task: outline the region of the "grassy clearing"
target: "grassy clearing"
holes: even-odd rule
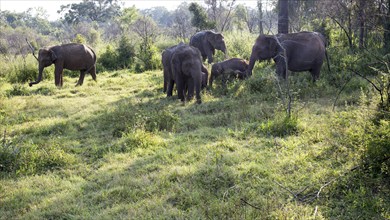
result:
[[[368,102],[362,94],[370,94],[366,89],[360,90],[361,81],[351,84],[336,104],[336,111],[332,111],[334,99],[338,90],[322,80],[313,85],[308,74],[303,73],[292,77],[291,86],[294,95],[292,119],[286,118],[283,105],[273,75],[272,68],[265,68],[247,81],[230,83],[226,92],[217,85],[213,90],[202,93],[203,104],[197,105],[192,101],[184,105],[174,98],[166,98],[162,91],[162,71],[146,72],[138,75],[126,71],[106,72],[99,74],[97,84],[87,75],[84,87],[74,87],[77,78],[66,78],[63,89],[55,89],[52,78],[30,88],[25,84],[11,84],[0,80],[0,129],[2,136],[0,163],[0,219],[153,219],[157,218],[200,219],[357,219],[390,219],[390,206],[388,178],[381,176],[371,176],[361,169],[351,172],[346,171],[362,163],[367,147],[374,140],[383,140],[383,147],[390,142],[386,134],[388,121],[382,120],[382,126],[376,127],[372,124],[373,106],[365,103],[375,103],[375,96]],[[374,128],[385,132],[379,139],[364,138],[366,133],[374,133]],[[315,195],[324,184],[335,178],[339,178],[321,191],[319,199]],[[385,166],[378,169],[389,169]]]

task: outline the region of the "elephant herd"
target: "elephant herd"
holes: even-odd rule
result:
[[[249,63],[247,60],[239,58],[233,58],[213,64],[211,68],[211,73],[208,86],[212,87],[213,82],[216,78],[220,77],[224,85],[228,78],[232,78],[245,79],[251,76],[256,61],[273,59],[276,64],[276,72],[279,77],[286,79],[287,75],[286,66],[288,70],[296,72],[307,71],[311,73],[314,82],[318,79],[324,58],[327,58],[325,38],[320,33],[314,32],[298,32],[300,33],[269,35],[261,35],[257,38],[252,50]],[[184,101],[187,93],[187,99],[191,99],[195,88],[197,103],[201,103],[200,90],[207,86],[208,76],[208,71],[202,61],[208,60],[209,65],[213,62],[213,57],[216,49],[222,51],[226,55],[227,48],[222,34],[209,31],[201,31],[191,37],[189,45],[182,43],[166,49],[162,54],[162,62],[164,69],[164,92],[167,92],[167,97],[172,96],[173,85],[176,83],[178,98]]]
[[[195,92],[197,103],[201,103],[201,99],[200,95],[201,89],[206,88],[208,84],[211,88],[214,80],[220,76],[224,84],[228,78],[246,79],[251,76],[256,61],[260,61],[273,59],[276,64],[276,72],[279,77],[284,79],[288,78],[286,68],[294,72],[309,71],[314,82],[318,79],[324,58],[328,59],[326,51],[326,40],[322,34],[315,32],[303,32],[287,34],[269,35],[259,35],[253,46],[249,62],[240,58],[232,58],[212,65],[210,79],[206,66],[202,63],[207,59],[209,64],[213,63],[213,56],[216,50],[222,51],[227,58],[227,48],[222,34],[207,30],[199,32],[192,36],[189,44],[182,43],[165,49],[162,54],[162,58],[164,82],[164,94],[166,91],[167,97],[172,96],[174,85],[175,83],[178,97],[182,101],[189,100],[193,98]],[[33,54],[39,63],[39,74],[37,80],[28,84],[31,86],[38,83],[42,80],[42,73],[44,68],[53,64],[55,65],[55,85],[59,87],[63,86],[63,69],[74,70],[80,71],[80,76],[76,86],[83,84],[85,74],[90,73],[93,79],[96,80],[96,55],[92,48],[82,44],[72,43],[45,48],[39,50],[38,58]]]

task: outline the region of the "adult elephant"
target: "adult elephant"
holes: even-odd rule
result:
[[[326,51],[326,45],[325,38],[320,33],[314,32],[300,32],[298,33],[271,35],[261,35],[257,38],[252,50],[248,70],[248,76],[252,75],[253,68],[256,61],[268,60],[272,58],[276,64],[276,71],[279,76],[285,79],[287,78],[286,73],[286,59],[288,70],[295,72],[309,71],[311,73],[313,81],[316,81],[319,77],[322,64],[325,57],[328,59]],[[284,48],[286,53],[284,55]],[[328,62],[328,69],[329,67],[329,60]]]
[[[175,84],[175,78],[172,71],[172,67],[171,62],[173,54],[179,46],[184,46],[185,44],[181,42],[177,45],[175,45],[165,49],[162,53],[162,62],[163,68],[164,84],[163,91],[165,94],[166,92],[168,97],[172,96],[174,84]],[[202,72],[202,79],[201,88],[203,89],[207,87],[208,77],[209,74],[207,68],[202,64],[201,70]],[[185,85],[185,88],[187,88],[187,85]]]
[[[80,72],[80,76],[76,86],[83,84],[84,78],[87,72],[91,74],[92,78],[96,81],[96,55],[92,48],[83,44],[71,43],[70,44],[66,44],[49,47],[40,49],[38,54],[39,70],[39,74],[37,80],[34,82],[30,82],[29,85],[30,86],[37,84],[42,80],[42,73],[44,68],[53,64],[55,65],[55,85],[59,87],[63,86],[63,69],[66,69],[74,71],[79,70]]]
[[[208,31],[204,31],[198,32],[191,37],[190,41],[190,45],[195,47],[198,48],[204,61],[208,58],[208,62],[210,65],[213,61],[213,55],[215,54],[215,50],[221,50],[226,56],[226,47],[224,39],[224,36],[220,33],[216,33],[212,31],[206,30]]]
[[[184,102],[185,100],[186,86],[187,88],[187,99],[190,100],[192,99],[194,94],[195,89],[197,102],[199,105],[201,102],[201,98],[200,94],[202,83],[202,60],[200,52],[197,48],[187,45],[178,45],[175,50],[172,56],[171,62],[172,68],[172,72],[175,79],[176,86],[179,99]]]
[[[238,58],[232,58],[227,60],[226,60],[212,65],[211,73],[209,83],[210,87],[212,87],[213,82],[216,78],[221,77],[222,79],[223,84],[225,84],[226,80],[229,78],[234,78],[245,79],[246,77],[246,72],[248,68],[248,61],[244,59]]]

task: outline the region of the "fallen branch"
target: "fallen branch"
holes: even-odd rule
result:
[[[247,205],[252,206],[250,207],[260,210],[262,209],[256,206],[251,204],[245,200],[241,198],[240,200]]]

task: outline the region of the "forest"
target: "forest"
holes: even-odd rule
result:
[[[254,7],[245,5],[239,0],[218,0],[184,1],[174,9],[159,6],[141,10],[134,6],[126,7],[121,0],[85,0],[77,2],[58,1],[58,20],[49,20],[48,12],[41,7],[30,8],[24,12],[0,11],[0,219],[390,219],[390,0],[257,0]],[[251,75],[230,79],[216,78],[201,91],[201,103],[194,99],[180,102],[176,89],[170,97],[165,90],[162,54],[169,48],[182,42],[189,45],[192,36],[206,29],[222,34],[226,45],[226,53],[216,49],[212,60],[202,60],[205,68],[211,73],[214,65],[231,58],[245,59],[251,66]],[[326,54],[317,79],[308,71],[288,71],[294,57],[305,53],[298,51],[281,66],[276,56],[256,61],[253,55],[260,35],[278,39],[284,33],[315,32],[322,37]],[[96,81],[92,74],[86,74],[83,84],[79,79],[80,71],[63,70],[63,80],[54,75],[56,65],[49,65],[41,71],[36,58],[41,48],[69,43],[89,45],[96,57]],[[287,56],[287,43],[277,41],[283,52],[281,56]]]

